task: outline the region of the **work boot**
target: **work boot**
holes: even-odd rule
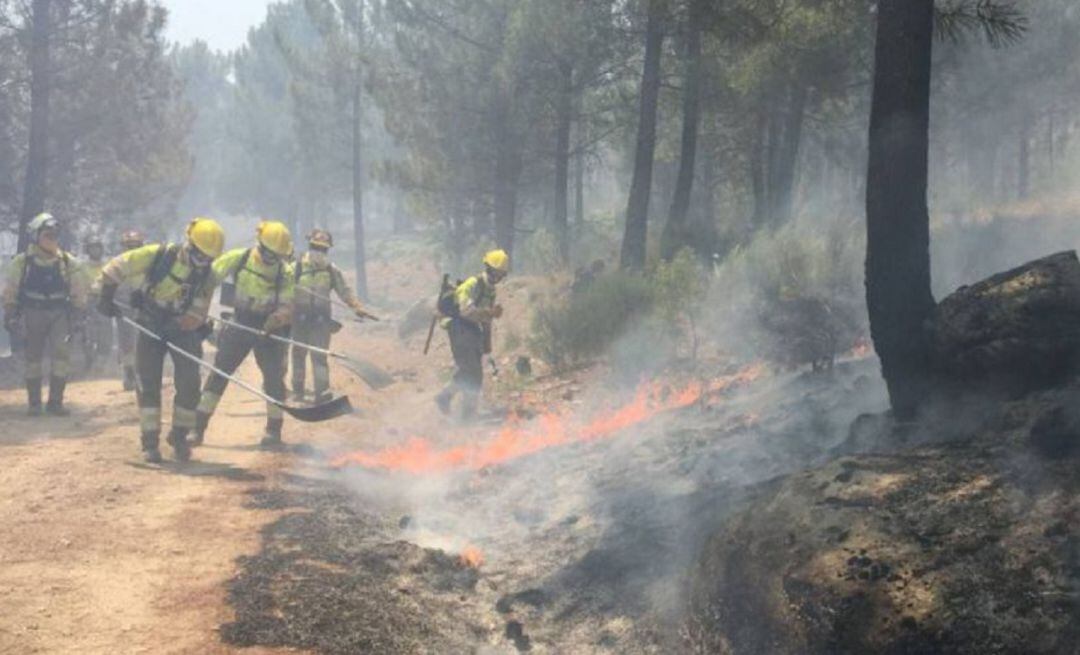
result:
[[[442,391],[434,398],[440,412],[445,415],[449,415],[451,411],[451,404],[453,395],[448,389]]]
[[[136,390],[136,381],[134,368],[130,366],[125,366],[123,370],[123,390],[128,392]]]
[[[167,441],[174,450],[174,456],[177,462],[187,463],[191,459],[191,448],[187,440],[188,429],[173,427],[167,437]]]
[[[283,419],[268,419],[264,436],[260,443],[261,447],[267,449],[274,449],[279,447],[283,444],[282,437]]]
[[[156,464],[162,463],[163,459],[159,449],[159,439],[160,433],[156,431],[152,432],[144,432],[141,436],[141,443],[144,459],[147,463]]]
[[[49,390],[49,398],[46,407],[46,413],[52,416],[68,416],[71,412],[64,407],[64,394],[67,382],[65,378],[55,377],[50,377]]]
[[[192,447],[198,447],[203,445],[205,433],[207,429],[210,418],[210,415],[201,412],[197,412],[196,417],[196,425],[191,439],[188,444]]]
[[[28,379],[25,381],[28,398],[28,416],[40,416],[42,413],[42,378],[36,378],[34,379]]]

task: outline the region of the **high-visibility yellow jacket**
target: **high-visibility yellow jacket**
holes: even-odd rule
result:
[[[175,316],[185,314],[193,316],[207,317],[218,278],[210,271],[200,272],[191,265],[186,248],[170,244],[151,244],[124,252],[107,263],[102,270],[101,281],[141,290],[145,309],[154,313]],[[151,274],[155,264],[166,265],[169,248],[176,249],[175,261],[154,285]]]
[[[213,263],[213,271],[218,283],[230,282],[235,278],[236,290],[235,309],[260,314],[270,314],[282,308],[290,308],[294,297],[295,283],[292,265],[285,262],[268,265],[262,261],[257,248],[239,248],[224,253]]]
[[[464,280],[455,290],[455,301],[458,307],[458,315],[462,318],[482,327],[491,321],[485,317],[481,317],[479,310],[488,310],[494,307],[496,303],[496,292],[495,285],[488,280],[485,272]],[[444,320],[443,327],[449,327],[450,320]]]
[[[331,315],[330,295],[334,292],[346,304],[355,309],[361,309],[362,305],[340,269],[324,257],[317,257],[308,252],[294,266],[294,276],[296,287],[293,308],[296,315]]]
[[[68,304],[79,309],[85,308],[87,285],[81,262],[71,254],[63,251],[51,254],[32,244],[26,252],[16,255],[8,270],[3,299],[5,312],[12,313],[22,306],[60,306]]]
[[[88,291],[91,298],[95,297],[100,293],[101,281],[101,274],[106,262],[88,259],[83,262],[83,272]]]

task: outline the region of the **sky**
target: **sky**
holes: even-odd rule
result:
[[[265,16],[266,8],[273,0],[161,0],[162,4],[168,9],[170,14],[167,35],[170,40],[185,44],[196,39],[201,39],[209,44],[212,49],[225,50],[235,49],[244,43],[249,28],[260,23]]]

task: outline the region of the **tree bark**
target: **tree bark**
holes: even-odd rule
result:
[[[366,267],[366,255],[364,213],[363,129],[362,92],[363,73],[357,60],[352,99],[352,171],[354,254],[354,263],[356,270],[356,293],[363,300],[369,300]],[[356,55],[359,61],[359,52],[362,46],[364,26],[363,22],[364,0],[357,0],[357,9],[354,29],[357,51]]]
[[[522,166],[522,156],[516,134],[511,124],[512,98],[506,90],[499,90],[495,101],[494,116],[494,129],[496,150],[494,196],[495,241],[499,248],[512,255],[514,246],[516,224],[517,188]]]
[[[790,89],[790,96],[786,114],[784,115],[780,139],[776,149],[775,167],[771,176],[772,180],[770,186],[773,195],[772,200],[771,219],[776,226],[782,225],[792,218],[794,195],[797,179],[797,168],[808,90],[805,85],[795,82],[795,86]]]
[[[753,206],[752,229],[758,229],[765,224],[768,214],[768,189],[766,175],[768,120],[767,113],[763,109],[758,112],[749,161],[751,184],[754,202]]]
[[[32,218],[45,210],[48,182],[48,147],[50,116],[50,99],[52,80],[50,49],[51,33],[51,0],[33,0],[32,10],[31,39],[29,58],[30,74],[30,120],[28,154],[17,246],[19,252],[25,251],[30,241],[26,227]]]
[[[679,249],[691,243],[692,239],[687,228],[687,216],[689,211],[696,167],[697,150],[700,121],[702,26],[704,0],[692,0],[688,16],[684,87],[682,103],[682,130],[679,166],[671,210],[661,239],[661,250],[663,258],[670,260]]]
[[[570,240],[568,220],[569,208],[569,170],[571,154],[570,149],[570,142],[573,113],[573,64],[564,61],[560,66],[561,87],[559,93],[557,112],[557,129],[555,163],[555,193],[554,224],[558,245],[558,253],[562,264],[567,264],[570,259]]]
[[[929,218],[927,200],[931,66],[934,0],[882,0],[878,5],[876,57],[869,137],[869,156],[866,203],[867,223],[866,287],[871,333],[896,416],[903,420],[912,418],[931,392],[926,327],[935,305],[931,289],[929,246]]]
[[[644,66],[640,94],[639,119],[634,168],[626,215],[625,228],[621,251],[621,267],[628,270],[641,270],[645,267],[648,215],[650,201],[656,138],[658,103],[661,79],[661,61],[664,36],[663,23],[663,0],[648,0]]]

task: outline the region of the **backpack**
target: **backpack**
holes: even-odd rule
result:
[[[238,277],[241,272],[246,270],[247,264],[254,249],[249,248],[242,256],[238,266],[234,271],[230,279],[221,285],[220,301],[222,305],[235,308]],[[285,267],[284,262],[279,264],[275,280],[275,297],[274,304],[275,308],[279,306],[280,294],[284,278],[284,273]],[[249,269],[247,272],[265,279],[269,278]]]
[[[17,306],[21,307],[25,299],[24,288],[26,282],[29,277],[31,269],[34,265],[31,254],[28,250],[25,254],[24,264],[16,294],[17,302]],[[70,294],[70,262],[69,255],[66,251],[60,250],[60,268],[61,276],[68,285],[68,289]]]
[[[145,286],[140,293],[140,298],[143,303],[151,297],[154,290],[165,278],[170,277],[177,283],[187,289],[179,310],[179,315],[187,312],[193,304],[196,295],[205,282],[210,272],[209,268],[203,269],[193,269],[187,280],[181,280],[172,275],[172,269],[178,258],[181,248],[175,244],[159,246],[148,272]]]
[[[456,295],[456,290],[464,281],[458,280],[457,284],[451,284],[449,274],[444,274],[436,306],[438,313],[445,317],[456,318],[460,315],[460,308],[457,302]]]

